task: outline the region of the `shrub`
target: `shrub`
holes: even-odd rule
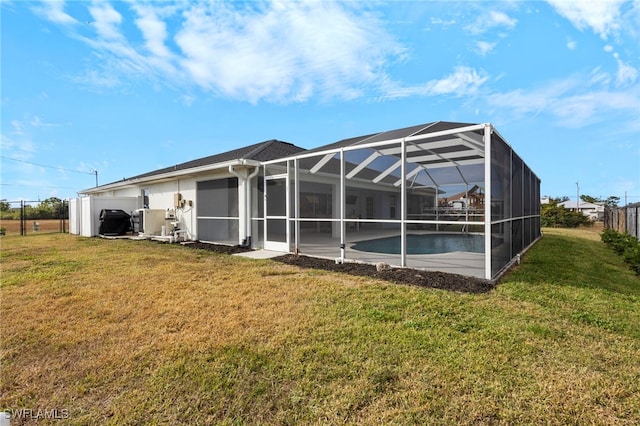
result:
[[[608,245],[629,264],[632,269],[640,276],[640,241],[633,236],[627,233],[620,233],[612,229],[605,229],[601,234],[601,240]]]
[[[541,206],[541,226],[546,227],[575,228],[582,225],[587,226],[592,225],[591,220],[586,216],[580,212],[573,211],[557,204],[557,202],[552,202],[552,203]]]

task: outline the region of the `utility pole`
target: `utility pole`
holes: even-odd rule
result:
[[[579,192],[580,188],[579,187],[579,182],[576,182],[577,194],[576,208],[576,212],[580,211],[579,210],[579,202],[580,204]]]
[[[93,170],[93,174],[95,175],[95,186],[98,187],[98,172],[97,170]]]

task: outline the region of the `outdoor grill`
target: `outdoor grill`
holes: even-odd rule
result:
[[[123,235],[131,230],[131,216],[125,211],[117,209],[102,209],[99,218],[100,223],[99,230],[99,235],[112,236]]]

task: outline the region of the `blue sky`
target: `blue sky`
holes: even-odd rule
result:
[[[95,169],[102,184],[185,161],[271,139],[283,140],[311,149],[344,138],[434,121],[491,122],[542,180],[542,195],[576,197],[576,181],[581,193],[604,198],[613,195],[640,202],[640,3],[615,1],[572,2],[555,0],[547,2],[176,2],[1,2],[1,40],[1,198],[11,200],[75,197],[77,191],[95,186]]]

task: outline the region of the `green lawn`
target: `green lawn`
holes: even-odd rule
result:
[[[523,263],[488,294],[475,295],[406,286],[317,270],[304,270],[270,261],[258,261],[154,243],[78,238],[64,234],[2,238],[1,337],[1,409],[66,410],[68,424],[339,424],[639,424],[640,416],[640,279],[590,231],[545,229],[545,237],[524,256]]]

